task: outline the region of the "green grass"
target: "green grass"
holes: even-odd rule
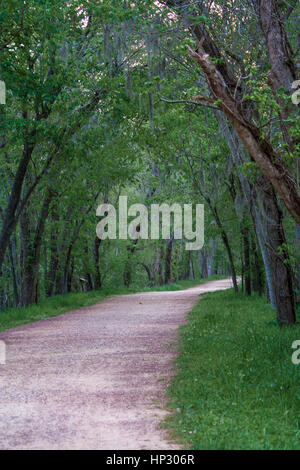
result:
[[[264,300],[257,297],[247,298],[241,294],[235,295],[232,290],[206,294],[190,314],[188,323],[181,328],[180,352],[177,362],[178,372],[169,387],[170,407],[172,411],[165,424],[186,448],[199,449],[300,449],[300,365],[294,365],[291,360],[293,350],[291,346],[293,341],[300,339],[300,325],[281,329],[276,325],[274,312]]]
[[[162,286],[157,286],[149,288],[143,288],[139,286],[134,286],[128,289],[126,287],[114,288],[104,288],[100,290],[83,293],[71,293],[66,295],[56,296],[50,298],[42,299],[38,305],[34,305],[24,308],[13,308],[0,312],[0,332],[12,328],[43,319],[58,316],[69,311],[98,303],[108,297],[115,295],[120,295],[144,291],[155,291],[178,290],[188,288],[214,279],[223,278],[219,276],[213,276],[208,279],[204,279],[192,281],[179,281],[173,284]]]

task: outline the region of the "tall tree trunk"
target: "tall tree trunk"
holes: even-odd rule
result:
[[[188,280],[190,276],[190,272],[191,268],[190,264],[191,258],[191,251],[188,251],[187,255],[186,253],[185,266],[185,270],[183,278],[184,280]]]
[[[156,283],[157,281],[159,285],[163,285],[164,281],[163,279],[162,260],[164,256],[164,248],[165,247],[161,246],[157,249],[155,264],[154,269],[154,279]]]
[[[251,268],[252,274],[251,278],[252,280],[252,285],[253,291],[258,293],[259,296],[262,296],[264,286],[263,279],[263,273],[261,256],[260,256],[255,236],[252,232],[251,237],[251,251],[253,255],[252,270]]]
[[[124,284],[128,289],[130,285],[132,280],[132,265],[133,265],[132,261],[132,257],[137,247],[137,242],[138,244],[139,237],[131,241],[131,243],[127,248],[127,258],[125,262],[125,265],[123,275]],[[140,226],[139,225],[135,231],[140,232]]]
[[[72,284],[74,272],[75,263],[74,256],[72,256],[71,259],[70,264],[70,268],[68,272],[67,283],[67,293],[70,293],[72,290]]]
[[[245,285],[245,289],[246,295],[250,296],[251,294],[251,281],[250,260],[250,249],[249,234],[249,230],[247,227],[243,227],[242,232],[243,243],[244,261],[244,269]]]
[[[90,272],[89,265],[89,250],[88,241],[85,242],[85,247],[84,251],[85,255],[84,263],[85,269],[85,275],[87,282],[87,291],[92,291],[93,289],[93,281],[92,276]]]
[[[166,255],[165,260],[165,281],[164,279],[165,284],[169,284],[171,281],[171,263],[172,259],[173,243],[173,236],[171,239],[167,241]]]
[[[55,284],[57,271],[59,263],[58,244],[58,238],[59,230],[58,232],[57,222],[59,221],[59,217],[57,211],[57,206],[53,207],[51,216],[52,218],[52,223],[50,239],[50,256],[49,269],[47,275],[46,291],[46,295],[49,297],[53,296],[55,292]]]
[[[208,261],[207,252],[205,248],[203,248],[201,252],[201,277],[205,279],[206,278],[208,277]]]
[[[20,201],[23,185],[27,170],[35,145],[34,139],[35,135],[34,131],[24,145],[22,156],[14,180],[6,209],[4,215],[0,237],[0,277],[1,275],[2,266],[4,259],[5,253],[9,243],[10,238],[17,224],[16,213],[18,205]]]
[[[150,268],[144,263],[141,262],[137,264],[141,265],[144,268],[147,274],[149,283],[152,284],[153,282],[153,277],[152,277]]]
[[[127,247],[127,257],[125,263],[123,275],[123,278],[125,287],[129,288],[132,281],[132,257],[136,249],[136,244],[137,246],[138,239],[134,240],[133,240],[131,245]]]
[[[11,265],[13,281],[14,301],[14,307],[18,307],[20,299],[19,296],[19,291],[18,274],[16,258],[16,242],[14,237],[12,237],[9,244],[9,254]]]
[[[100,289],[102,285],[101,274],[99,264],[99,250],[102,240],[97,237],[95,237],[94,244],[94,264],[95,274],[94,285],[96,290]]]
[[[20,222],[22,235],[23,253],[22,300],[22,305],[25,306],[38,302],[38,282],[39,270],[40,256],[42,241],[42,237],[44,233],[46,220],[48,216],[50,203],[54,195],[51,190],[47,190],[42,206],[39,218],[35,230],[30,215],[30,210],[29,206],[22,211]],[[34,236],[31,235],[33,231]]]
[[[194,267],[193,258],[191,255],[190,260],[190,276],[191,280],[194,280],[195,278],[195,272]]]
[[[80,221],[77,221],[76,225],[73,231],[72,237],[67,250],[65,260],[63,272],[63,294],[67,293],[68,276],[70,265],[71,256],[73,248],[78,238],[81,229],[85,223],[86,219],[88,215],[91,211],[94,206],[93,202],[87,209],[84,214]],[[99,195],[101,190],[100,190],[93,196],[93,201],[96,201]]]
[[[271,182],[274,188],[280,196],[286,207],[295,220],[300,224],[300,197],[294,177],[283,163],[281,158],[275,151],[270,142],[263,138],[262,133],[258,126],[245,115],[238,106],[236,101],[224,86],[224,82],[216,67],[205,52],[200,43],[198,53],[190,49],[191,55],[196,58],[204,73],[209,86],[215,98],[219,100],[219,107],[225,115],[234,128],[236,132],[248,151],[253,161],[257,163],[265,177]]]
[[[77,238],[77,236],[75,240],[73,239],[69,245],[67,251],[64,264],[63,275],[62,287],[63,286],[62,294],[66,294],[68,291],[68,281],[70,270],[70,266],[72,250],[73,250],[74,244]]]
[[[297,80],[297,69],[293,52],[288,40],[284,25],[284,21],[281,17],[280,8],[280,3],[276,0],[253,0],[258,13],[260,26],[265,37],[268,50],[269,59],[271,64],[271,68],[269,72],[269,81],[275,98],[281,109],[281,116],[280,124],[284,141],[287,144],[291,155],[294,151],[296,141],[290,136],[289,129],[293,123],[292,119],[288,120],[289,115],[293,112],[296,112],[296,107],[291,100],[285,101],[278,93],[279,88],[284,88],[288,93],[292,93],[292,83]],[[295,140],[299,141],[299,137]]]
[[[264,244],[271,272],[271,281],[275,305],[277,310],[277,318],[280,325],[291,324],[296,322],[293,285],[292,283],[293,279],[289,255],[287,251],[287,244],[283,227],[282,218],[282,213],[278,205],[274,192],[271,188],[270,191],[265,190],[263,201],[263,213],[266,215],[264,219],[257,217],[260,243]]]
[[[295,228],[296,234],[296,257],[297,255],[296,264],[296,294],[297,302],[300,303],[300,226],[298,225],[297,224]]]
[[[289,256],[286,250],[286,240],[282,222],[282,213],[278,205],[276,195],[269,181],[264,175],[260,175],[256,180],[255,185],[246,180],[240,167],[247,159],[239,140],[235,132],[230,130],[225,120],[217,113],[218,120],[231,152],[234,165],[238,168],[238,175],[243,193],[249,207],[260,248],[265,268],[266,278],[269,296],[272,305],[277,311],[277,319],[280,324],[291,324],[295,323],[295,311],[294,296],[292,282],[292,271]]]
[[[228,259],[230,266],[233,284],[234,289],[236,293],[238,292],[238,288],[236,272],[231,248],[227,234],[224,228],[218,213],[217,208],[217,207],[212,205],[210,199],[207,199],[209,205],[213,214],[218,227],[219,227],[222,240],[226,249]]]

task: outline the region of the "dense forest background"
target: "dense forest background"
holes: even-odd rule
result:
[[[0,4],[0,79],[6,83],[6,105],[0,105],[0,310],[37,303],[39,298],[83,290],[99,289],[103,286],[153,286],[183,279],[205,278],[214,274],[232,275],[234,290],[238,290],[237,276],[241,275],[244,295],[265,295],[276,311],[279,324],[294,324],[300,290],[299,112],[297,95],[300,39],[298,26],[299,6],[298,1],[252,0],[212,1],[189,0],[151,1],[106,1],[11,0]],[[205,245],[201,251],[186,251],[184,242],[171,236],[169,240],[101,240],[96,237],[96,207],[105,201],[117,206],[119,195],[128,195],[128,205],[138,202],[150,207],[154,203],[203,203],[205,207]]]

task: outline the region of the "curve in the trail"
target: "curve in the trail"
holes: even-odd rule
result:
[[[169,442],[165,432],[158,426],[165,415],[165,393],[167,382],[174,372],[173,360],[176,354],[177,327],[185,322],[187,314],[199,298],[199,294],[233,287],[230,279],[209,282],[183,291],[152,292],[113,297],[94,306],[88,307],[53,318],[13,329],[0,334],[0,340],[5,341],[7,350],[6,365],[0,365],[0,449],[102,449],[109,450],[138,449],[177,449],[176,444]]]

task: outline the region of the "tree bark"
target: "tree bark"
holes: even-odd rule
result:
[[[33,303],[38,303],[38,281],[40,257],[42,238],[45,228],[45,223],[48,216],[50,204],[54,194],[51,190],[47,190],[47,192],[43,202],[40,214],[36,228],[34,232],[34,238],[31,235],[33,228],[33,222],[31,219],[29,206],[22,212],[20,222],[22,235],[23,255],[23,264],[22,268],[23,272],[22,281],[22,306],[27,306]]]
[[[247,227],[243,227],[242,232],[243,243],[244,263],[244,269],[245,287],[245,291],[247,296],[251,296],[251,286],[250,255],[250,249],[249,234],[249,230]]]
[[[171,239],[167,241],[166,255],[165,260],[165,277],[164,281],[166,285],[167,284],[171,283],[171,265],[173,246],[173,238],[171,238]]]
[[[297,188],[296,182],[289,170],[282,162],[282,160],[273,148],[269,141],[263,137],[259,128],[243,114],[237,102],[231,95],[215,65],[211,62],[210,57],[205,52],[201,44],[199,44],[198,53],[190,49],[191,55],[196,58],[198,63],[204,72],[209,87],[216,100],[220,100],[218,106],[226,116],[248,151],[252,160],[256,162],[265,176],[272,184],[274,188],[280,196],[287,209],[300,225],[300,197]]]
[[[25,142],[21,159],[15,176],[7,206],[4,215],[0,237],[0,277],[1,275],[2,266],[4,259],[5,253],[9,243],[10,238],[16,226],[17,222],[15,215],[21,196],[23,185],[27,170],[35,145],[34,138],[36,133],[31,133],[29,140]]]
[[[231,248],[228,237],[218,213],[217,208],[217,207],[212,205],[210,199],[206,198],[217,225],[220,230],[221,237],[227,252],[228,259],[230,266],[233,284],[234,289],[237,294],[238,292],[238,287],[237,280],[236,271],[234,263],[233,256]]]
[[[244,196],[247,202],[253,222],[254,228],[257,236],[265,267],[267,286],[271,304],[277,311],[277,319],[280,324],[291,324],[295,323],[295,309],[293,288],[292,281],[292,272],[289,255],[286,249],[286,240],[282,222],[282,213],[278,205],[276,195],[268,179],[263,174],[256,179],[255,185],[251,184],[239,169],[238,174]],[[219,123],[228,145],[231,151],[234,165],[238,168],[243,162],[247,160],[238,138],[234,131],[231,131],[223,118],[219,116]]]
[[[19,293],[18,272],[16,258],[16,252],[15,254],[16,248],[16,243],[15,239],[11,238],[9,245],[9,255],[11,264],[13,281],[14,299],[14,307],[18,307],[20,302]]]
[[[59,233],[57,225],[59,218],[57,211],[57,207],[55,205],[52,210],[52,214],[51,215],[53,224],[51,228],[50,243],[50,258],[49,269],[47,274],[46,291],[46,295],[49,297],[53,296],[55,291],[55,284],[57,271],[59,263],[58,244],[58,233]]]
[[[163,285],[164,281],[163,278],[162,265],[162,261],[164,254],[164,248],[162,245],[157,251],[155,263],[154,272],[154,279],[156,283],[157,281],[159,285]]]
[[[252,270],[251,268],[252,274],[251,278],[252,280],[252,285],[253,291],[258,293],[259,296],[262,296],[263,292],[264,285],[263,280],[262,263],[257,244],[256,238],[254,234],[252,232],[251,237],[251,249],[253,256]]]
[[[202,69],[213,98],[197,97],[217,104],[234,128],[236,132],[247,149],[252,160],[257,163],[259,167],[281,198],[287,209],[294,218],[300,225],[300,197],[295,179],[287,166],[276,152],[268,140],[264,138],[260,129],[251,119],[253,108],[253,103],[243,100],[242,88],[225,62],[221,60],[215,66],[210,59],[223,59],[215,43],[201,21],[196,24],[189,23],[189,27],[200,42],[197,53],[189,47],[191,56],[195,58]],[[160,2],[173,9],[183,17],[187,16],[189,4],[186,0],[166,0]],[[201,15],[201,4],[200,9],[194,12],[194,16]]]
[[[85,222],[88,215],[92,209],[94,205],[93,202],[86,210],[84,215],[80,221],[78,221],[74,229],[66,254],[63,272],[63,294],[67,293],[68,275],[70,266],[71,256],[74,245],[76,242],[78,238],[81,229]],[[96,201],[100,193],[100,190],[94,195],[93,200]]]
[[[259,17],[259,21],[261,28],[266,40],[271,67],[269,75],[273,91],[275,95],[279,87],[283,87],[292,92],[292,82],[297,80],[297,71],[293,56],[293,52],[288,40],[279,9],[279,2],[276,0],[254,0]],[[284,104],[282,107],[286,107]]]
[[[135,252],[138,239],[134,239],[136,240],[133,240],[131,245],[127,247],[127,257],[125,263],[123,275],[123,278],[125,287],[129,288],[132,281],[132,256]]]
[[[208,266],[207,253],[205,248],[203,248],[201,252],[201,259],[202,257],[201,264],[201,277],[205,279],[206,278],[208,277]]]
[[[150,268],[144,263],[141,262],[137,264],[141,265],[144,268],[146,272],[148,277],[148,280],[152,285],[153,281],[153,277],[152,277]]]
[[[300,226],[296,225],[295,229],[296,233],[296,284],[296,297],[298,302],[300,302]]]
[[[100,289],[102,286],[101,274],[99,264],[99,250],[102,240],[100,239],[96,236],[94,242],[94,260],[95,274],[94,285],[96,290]]]

